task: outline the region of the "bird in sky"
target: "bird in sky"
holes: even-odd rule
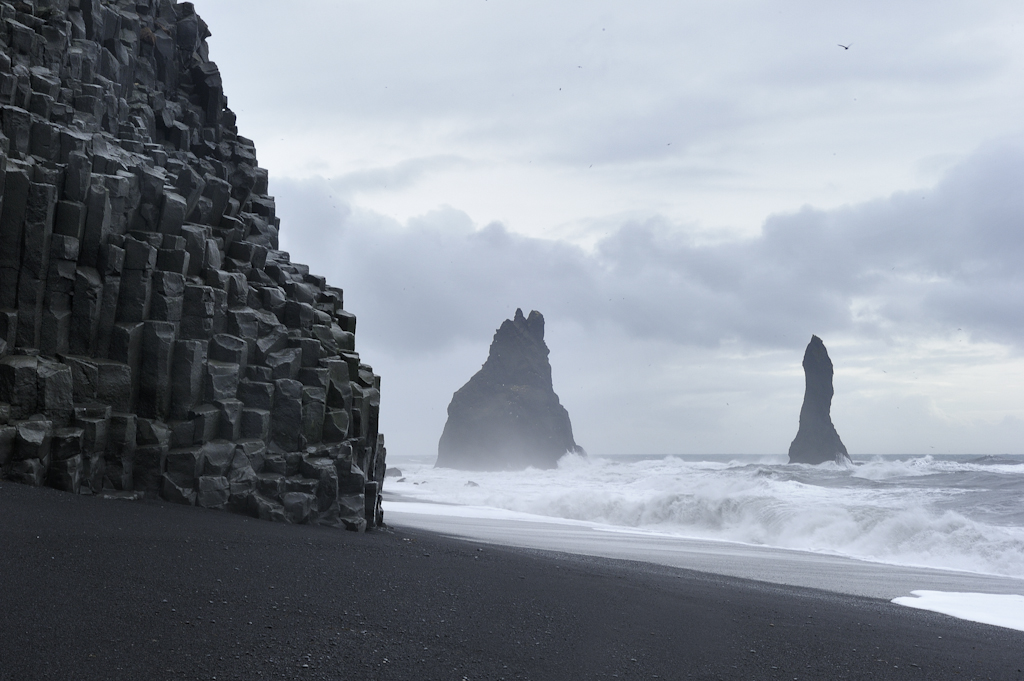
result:
[[[847,50],[852,46],[852,42],[850,45],[845,45],[839,44],[837,45],[841,47],[845,50]]]

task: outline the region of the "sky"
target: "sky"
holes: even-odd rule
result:
[[[571,417],[576,441],[593,454],[784,454],[796,431],[803,390],[802,353],[812,333],[822,337],[836,368],[832,419],[851,454],[1024,453],[1024,4],[1018,2],[882,1],[535,1],[195,0],[242,135],[254,140],[282,221],[281,247],[345,290],[346,308],[358,316],[357,349],[382,377],[381,422],[391,456],[435,454],[451,395],[482,366],[495,329],[518,308],[544,313],[555,389]]]

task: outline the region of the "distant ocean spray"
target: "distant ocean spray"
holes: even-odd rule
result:
[[[402,463],[404,480],[387,479],[385,490],[411,500],[494,508],[556,518],[588,521],[616,527],[688,537],[723,540],[842,555],[881,562],[952,569],[1024,578],[1024,457],[877,457],[857,460],[851,468],[832,464],[816,466],[782,464],[783,457],[584,457],[568,455],[556,470],[489,473],[434,469],[431,463]]]

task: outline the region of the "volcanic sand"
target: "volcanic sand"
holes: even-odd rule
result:
[[[1024,678],[1024,633],[894,605],[886,600],[769,583],[645,563],[476,543],[419,529],[395,528],[360,535],[321,527],[279,525],[229,514],[161,503],[106,500],[0,482],[0,679],[465,679],[914,679]]]

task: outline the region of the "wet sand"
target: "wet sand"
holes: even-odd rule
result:
[[[109,501],[0,482],[0,679],[268,679],[868,679],[1024,679],[1024,634],[889,604],[886,600],[755,581],[659,565],[471,542],[405,526],[360,535],[324,528],[276,525],[227,514],[158,503]]]

